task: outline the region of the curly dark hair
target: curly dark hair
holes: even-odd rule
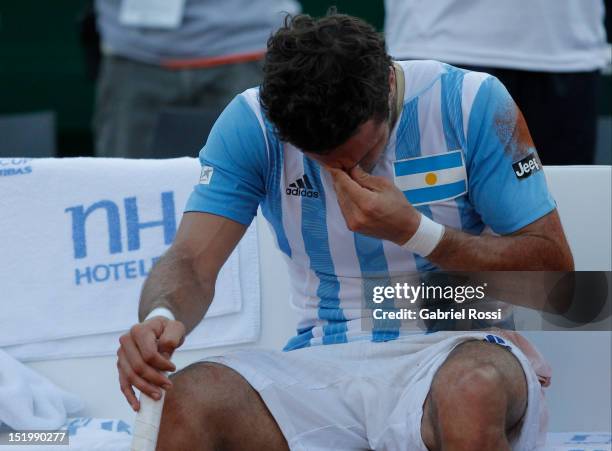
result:
[[[303,150],[315,153],[326,154],[350,138],[363,123],[371,119],[382,121],[389,116],[389,73],[392,62],[386,51],[384,37],[370,25],[358,18],[331,11],[326,17],[315,19],[308,15],[286,16],[284,25],[268,39],[264,68],[264,78],[260,93],[260,99],[265,112],[275,127],[280,138]]]

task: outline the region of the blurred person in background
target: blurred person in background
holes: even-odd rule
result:
[[[175,155],[176,149],[161,150],[152,148],[160,113],[169,108],[204,109],[215,118],[236,94],[261,82],[261,62],[268,37],[282,22],[283,12],[296,13],[300,8],[296,0],[95,0],[97,27],[101,37],[102,61],[98,80],[94,118],[95,152],[98,157],[162,158]],[[202,130],[202,146],[206,138],[208,130]]]
[[[472,70],[490,73],[500,79],[508,89],[525,116],[542,162],[549,165],[568,164],[592,164],[594,160],[601,69],[610,63],[610,48],[606,41],[604,24],[605,8],[603,0],[439,0],[432,2],[416,0],[385,0],[385,31],[390,55],[397,59],[435,59]]]

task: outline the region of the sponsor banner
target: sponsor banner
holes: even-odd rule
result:
[[[477,330],[494,327],[513,330],[537,330],[612,331],[611,272],[591,271],[575,272],[499,271],[495,272],[439,272],[416,275],[412,273],[381,279],[378,285],[374,279],[363,285],[369,290],[363,297],[361,326],[363,331],[387,331],[408,330],[432,332],[444,330],[464,331]]]

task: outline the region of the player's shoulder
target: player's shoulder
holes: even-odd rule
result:
[[[230,116],[234,119],[241,119],[233,124],[243,126],[250,123],[257,123],[262,116],[262,112],[259,102],[259,87],[252,87],[236,95],[225,108],[221,115]]]
[[[455,81],[455,83],[461,83],[462,89],[468,92],[477,92],[485,80],[492,77],[490,74],[463,69],[435,60],[409,60],[405,61],[396,61],[403,69],[405,76],[405,93],[404,100],[407,101],[423,95],[430,91],[443,76],[451,76]]]
[[[471,98],[475,97],[484,85],[489,85],[496,82],[499,83],[497,79],[490,74],[483,72],[473,71],[469,71],[465,70],[462,79],[462,88],[464,101]]]
[[[222,150],[228,155],[232,155],[237,158],[242,156],[258,154],[267,155],[267,145],[266,130],[262,112],[259,106],[258,88],[250,88],[236,95],[224,109],[215,122],[208,136],[206,144],[201,151],[209,153]]]
[[[401,66],[405,73],[414,78],[421,79],[425,78],[434,79],[446,71],[447,64],[436,60],[396,60],[395,63]]]
[[[259,99],[259,93],[260,89],[257,85],[256,87],[249,88],[242,92],[236,95],[235,100],[237,99],[238,101],[243,102],[243,106],[247,107],[252,113],[256,116],[261,114],[261,107]]]
[[[224,109],[214,124],[212,132],[224,134],[246,134],[263,135],[265,131],[265,123],[262,110],[259,103],[259,87],[250,88],[236,95]]]
[[[439,61],[429,60],[408,60],[404,61],[395,61],[403,70],[405,83],[405,90],[404,101],[409,101],[427,92],[446,71],[445,65]]]
[[[260,99],[260,86],[250,88],[237,95],[234,101],[241,102],[243,111],[248,111],[249,121],[249,125],[252,127],[256,125],[260,132],[266,136],[266,142],[270,139],[275,140],[275,141],[280,139],[276,136],[276,130],[264,112]]]

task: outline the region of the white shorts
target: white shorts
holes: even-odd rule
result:
[[[411,335],[387,342],[358,341],[344,344],[316,346],[288,352],[261,350],[242,350],[204,360],[226,365],[239,373],[257,390],[281,429],[291,450],[378,450],[390,450],[427,451],[420,434],[422,407],[436,371],[444,362],[448,355],[458,344],[473,339],[484,340],[492,336],[490,332],[440,332],[427,335]],[[535,450],[544,433],[542,424],[546,414],[539,381],[529,361],[521,351],[506,339],[503,345],[508,345],[523,367],[528,384],[528,405],[521,431],[512,438],[512,449],[518,451]]]

